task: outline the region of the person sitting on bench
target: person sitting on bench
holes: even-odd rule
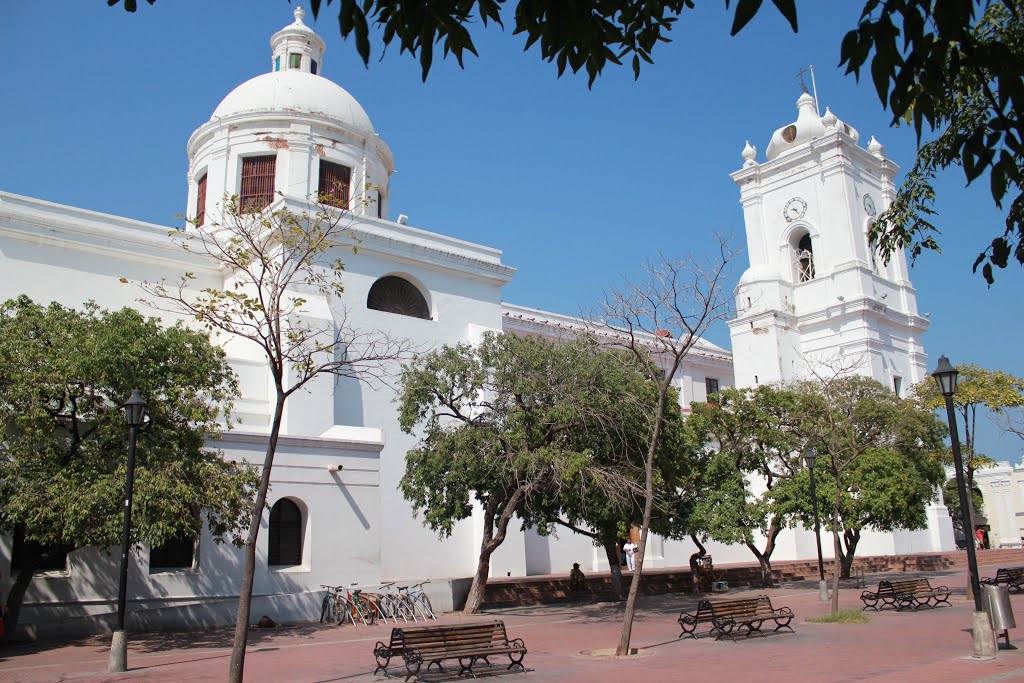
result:
[[[571,591],[583,591],[587,590],[585,578],[584,574],[580,569],[579,563],[574,563],[572,571],[570,573],[568,586]]]

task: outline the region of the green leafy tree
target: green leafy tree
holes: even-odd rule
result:
[[[858,28],[846,36],[841,51],[849,70],[858,74],[871,55],[870,72],[880,99],[893,111],[894,122],[911,121],[920,138],[926,128],[939,134],[920,147],[916,159],[893,204],[876,221],[871,234],[886,254],[909,246],[914,257],[926,249],[938,250],[937,228],[931,221],[935,191],[932,183],[940,171],[959,166],[968,185],[987,175],[994,204],[1006,212],[1005,226],[973,263],[990,285],[994,280],[993,266],[1004,269],[1013,259],[1024,265],[1024,185],[1022,171],[1024,132],[1024,85],[1024,17],[1020,0],[912,0],[896,3],[868,2]]]
[[[571,509],[573,517],[587,517],[587,496],[600,492],[595,504],[601,509],[629,509],[622,501],[637,494],[636,467],[617,458],[627,457],[633,437],[628,426],[651,411],[650,393],[636,367],[619,355],[604,352],[593,338],[581,337],[571,341],[553,342],[537,338],[487,333],[478,345],[447,346],[416,358],[403,369],[399,421],[404,432],[420,434],[419,444],[407,454],[406,471],[400,483],[404,495],[424,518],[424,524],[444,537],[451,534],[456,523],[473,515],[473,500],[481,506],[483,526],[478,565],[464,610],[468,615],[477,612],[483,599],[493,552],[504,542],[511,519],[551,518],[560,509]]]
[[[976,470],[994,462],[987,456],[977,452],[976,445],[978,416],[987,413],[994,416],[1007,415],[1024,407],[1024,379],[1005,372],[987,369],[974,364],[956,365],[958,376],[956,392],[953,397],[954,409],[962,422],[960,433],[962,457],[967,490],[975,488],[974,477]],[[913,387],[912,391],[915,398],[929,409],[945,411],[945,399],[940,393],[936,382],[929,377]],[[953,459],[948,451],[944,459],[945,464],[953,466]]]
[[[805,439],[798,431],[798,397],[792,392],[769,385],[761,385],[753,389],[722,389],[715,403],[693,403],[690,420],[701,424],[708,434],[712,453],[704,473],[706,481],[699,496],[698,515],[704,536],[720,542],[745,544],[759,561],[764,586],[773,585],[771,559],[778,535],[787,524],[787,516],[793,514],[776,505],[779,489],[788,488],[800,467],[800,456]],[[749,475],[764,483],[765,495],[750,495],[746,479]],[[757,547],[755,532],[764,537],[764,548]]]
[[[89,303],[82,312],[54,304],[44,307],[23,296],[0,306],[0,530],[11,535],[18,527],[26,540],[17,578],[8,598],[7,633],[14,633],[24,593],[38,567],[79,548],[116,546],[121,540],[128,432],[121,406],[135,387],[146,397],[153,423],[139,435],[131,543],[158,546],[176,538],[196,538],[206,523],[216,540],[237,539],[245,525],[257,478],[251,468],[223,460],[218,452],[205,447],[206,440],[218,433],[220,421],[225,420],[238,387],[221,349],[210,344],[207,335],[178,325],[169,328],[130,309],[107,311]]]
[[[942,433],[941,427],[929,410],[912,401],[903,401],[890,389],[873,379],[849,374],[851,368],[824,367],[823,371],[814,370],[815,379],[798,382],[790,386],[799,396],[799,432],[819,456],[817,466],[829,475],[823,479],[831,482],[833,502],[829,524],[833,537],[835,563],[832,605],[833,613],[839,610],[839,581],[843,573],[843,547],[844,519],[851,532],[847,551],[852,557],[860,531],[867,521],[878,528],[915,527],[921,519],[905,514],[879,511],[886,501],[860,489],[861,485],[887,483],[891,490],[902,482],[888,482],[883,474],[876,476],[876,467],[900,468],[899,456],[915,459],[921,465],[911,470],[937,485],[942,479],[936,468],[926,468],[927,455],[938,443]],[[920,493],[915,499],[906,488],[897,488],[898,494],[909,496],[922,505],[927,501]],[[866,498],[862,506],[858,500],[859,496]]]
[[[899,449],[870,449],[854,461],[846,471],[840,496],[840,513],[838,519],[842,540],[840,556],[842,578],[849,578],[857,547],[864,529],[889,532],[901,529],[921,529],[927,527],[927,505],[937,498],[936,490],[945,480],[944,470],[932,450],[911,444]],[[810,472],[805,468],[793,479],[792,485],[773,492],[775,508],[790,516],[791,524],[800,523],[807,528],[813,528],[813,506],[810,494]],[[831,469],[818,460],[815,470],[820,500],[835,499],[836,485]],[[929,435],[932,448],[938,447],[941,438],[941,426],[936,422],[933,434]]]
[[[383,331],[355,330],[341,313],[324,314],[342,295],[343,254],[354,251],[357,245],[349,226],[353,219],[347,211],[319,202],[295,212],[281,201],[259,212],[241,207],[238,197],[227,197],[217,212],[209,212],[201,224],[191,220],[188,229],[171,233],[182,249],[224,269],[223,288],[198,286],[196,273],[187,272],[176,282],[143,282],[144,302],[154,308],[189,318],[220,336],[252,345],[265,359],[274,388],[273,409],[258,489],[247,520],[248,528],[243,547],[243,571],[229,674],[229,683],[242,683],[255,567],[256,544],[262,520],[286,401],[319,376],[350,377],[364,381],[386,380],[386,363],[405,357],[410,344]]]
[[[642,523],[643,506],[639,497],[611,495],[601,486],[592,486],[578,495],[555,497],[530,508],[527,520],[545,534],[554,533],[558,525],[587,537],[604,550],[611,570],[613,594],[620,599],[624,596],[620,562],[620,540],[627,537],[632,528],[639,528]],[[694,469],[703,444],[684,423],[681,411],[677,410],[678,395],[673,391],[667,404],[663,434],[654,462],[655,500],[650,528],[663,537],[672,538],[688,534],[694,487]],[[611,434],[595,430],[577,433],[580,448],[589,449],[596,463],[623,471],[637,479],[637,489],[642,486],[642,465],[647,446],[650,416],[646,411],[625,411]],[[645,372],[633,368],[618,381],[635,383],[628,390],[631,395],[642,396],[641,404],[655,406],[657,389]]]

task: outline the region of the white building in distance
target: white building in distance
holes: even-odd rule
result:
[[[270,70],[231,91],[188,140],[189,169],[186,214],[203,221],[219,212],[219,198],[233,194],[250,204],[303,210],[309,197],[327,192],[354,207],[358,254],[345,254],[345,291],[341,301],[310,300],[308,310],[323,322],[337,323],[343,311],[354,328],[389,330],[422,348],[476,341],[488,330],[556,337],[579,329],[579,319],[503,303],[502,289],[516,273],[497,250],[389,220],[392,153],[357,100],[322,74],[325,45],[295,9],[295,21],[272,36]],[[780,381],[801,376],[808,361],[831,355],[863,358],[862,371],[902,391],[926,374],[921,338],[928,324],[918,315],[904,257],[898,254],[887,266],[873,258],[864,235],[872,216],[892,200],[895,167],[876,142],[860,149],[855,131],[830,114],[818,117],[811,97],[802,96],[797,122],[776,132],[762,164],[749,146],[734,178],[741,188],[751,263],[738,288],[739,316],[730,323],[734,352],[701,340],[676,378],[684,407],[723,387]],[[323,585],[431,579],[430,590],[436,606],[449,609],[465,593],[478,561],[480,519],[465,520],[443,541],[423,526],[397,488],[414,438],[400,431],[392,391],[324,377],[289,400],[275,463],[268,513],[259,539],[253,613],[292,622],[317,618]],[[0,298],[22,295],[77,308],[92,299],[105,308],[138,307],[138,281],[176,280],[184,271],[196,272],[198,285],[223,288],[227,274],[168,241],[170,228],[0,192]],[[129,574],[129,628],[232,624],[240,582],[241,551],[228,544],[214,544],[208,533],[180,553],[144,548],[132,553]],[[85,548],[32,580],[21,622],[38,635],[107,630],[115,608],[117,553]],[[231,342],[225,346],[242,388],[237,426],[218,443],[228,458],[260,464],[272,411],[272,383],[262,358]],[[510,529],[509,537],[491,559],[492,576],[514,576],[567,571],[574,560],[591,572],[608,568],[604,553],[583,536],[546,537]],[[866,536],[858,552],[868,555],[952,549],[952,532],[943,507],[935,506],[929,531]],[[686,566],[694,546],[654,537],[648,550],[646,566]],[[786,530],[772,559],[810,558],[816,553],[812,534]],[[745,547],[709,545],[718,563],[754,560]],[[8,583],[19,539],[1,537],[0,570]]]

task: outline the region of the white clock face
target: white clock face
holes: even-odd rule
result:
[[[794,197],[787,202],[783,211],[783,215],[787,222],[790,222],[801,219],[805,215],[807,208],[807,203],[802,199],[798,197]]]
[[[874,216],[876,213],[876,207],[873,199],[870,194],[865,194],[863,200],[864,209],[869,216]]]

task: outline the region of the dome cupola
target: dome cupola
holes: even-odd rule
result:
[[[812,140],[837,130],[850,136],[856,144],[860,134],[853,128],[840,120],[827,109],[825,116],[819,116],[814,97],[805,91],[797,101],[798,116],[796,121],[775,131],[766,150],[767,161],[770,161]]]
[[[323,76],[324,41],[304,23],[305,11],[296,7],[293,22],[271,36],[271,70],[237,85],[217,106],[210,119],[193,133],[188,143],[190,193],[188,215],[199,223],[227,197],[237,196],[244,207],[262,209],[281,196],[302,200],[320,200],[362,216],[386,219],[390,177],[395,165],[388,145],[377,135],[366,111],[348,91]]]
[[[305,12],[300,6],[294,10],[295,21],[274,34],[271,39],[273,71],[297,70],[316,75],[321,67],[323,54],[326,49],[325,42],[311,29],[303,23]]]

